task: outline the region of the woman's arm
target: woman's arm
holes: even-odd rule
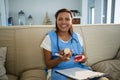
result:
[[[72,54],[71,50],[70,53],[68,55],[64,54],[60,54],[63,53],[63,50],[59,51],[58,55],[59,53],[60,55],[58,58],[54,59],[52,59],[52,53],[49,51],[45,49],[43,49],[44,57],[45,62],[46,66],[48,69],[52,68],[56,66],[63,61],[65,61],[63,62],[70,60],[67,58],[70,58]]]
[[[44,57],[45,62],[46,66],[48,69],[52,68],[56,66],[61,62],[62,62],[62,59],[59,57],[55,59],[52,59],[52,55],[51,52],[45,49],[43,49]]]
[[[52,60],[51,46],[51,43],[49,35],[46,35],[45,39],[43,41],[40,46],[41,47],[43,48],[44,60],[47,68],[49,69],[56,66],[57,65],[61,62],[61,59],[59,58],[54,59],[56,60]]]

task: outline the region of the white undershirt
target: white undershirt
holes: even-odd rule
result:
[[[47,35],[41,44],[40,47],[45,49],[49,51],[51,51],[51,44],[50,37],[51,36]],[[82,47],[83,45],[83,40],[81,36],[77,33],[76,33],[78,37],[79,41],[81,44]]]

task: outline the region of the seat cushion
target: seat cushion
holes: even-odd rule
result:
[[[45,70],[36,69],[32,69],[27,71],[26,71],[22,73],[20,80],[46,80]]]
[[[0,80],[8,80],[8,78],[6,74],[6,70],[4,66],[4,64],[6,60],[6,54],[7,48],[5,47],[0,47]]]
[[[18,80],[18,77],[14,75],[10,74],[7,74],[9,80]]]

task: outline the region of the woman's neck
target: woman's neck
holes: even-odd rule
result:
[[[58,32],[58,37],[63,40],[66,41],[68,41],[70,38],[70,34],[67,32]]]

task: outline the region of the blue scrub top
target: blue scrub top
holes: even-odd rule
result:
[[[70,40],[69,40],[66,42],[65,42],[58,38],[56,32],[53,30],[51,30],[48,34],[50,37],[51,42],[52,56],[53,59],[57,58],[59,56],[56,56],[56,53],[60,51],[59,50],[60,49],[61,50],[65,50],[63,49],[68,48],[71,50],[72,50],[73,55],[72,56],[69,61],[63,62],[62,62],[56,66],[57,67],[52,68],[51,76],[51,80],[67,80],[66,76],[64,76],[56,72],[56,70],[66,69],[69,68],[78,67],[86,69],[90,69],[88,67],[82,64],[77,62],[73,62],[73,60],[75,56],[76,55],[81,54],[83,49],[82,48],[82,47],[79,41],[79,40],[77,35],[74,31],[71,37],[70,36]],[[60,48],[58,50],[58,47]]]

